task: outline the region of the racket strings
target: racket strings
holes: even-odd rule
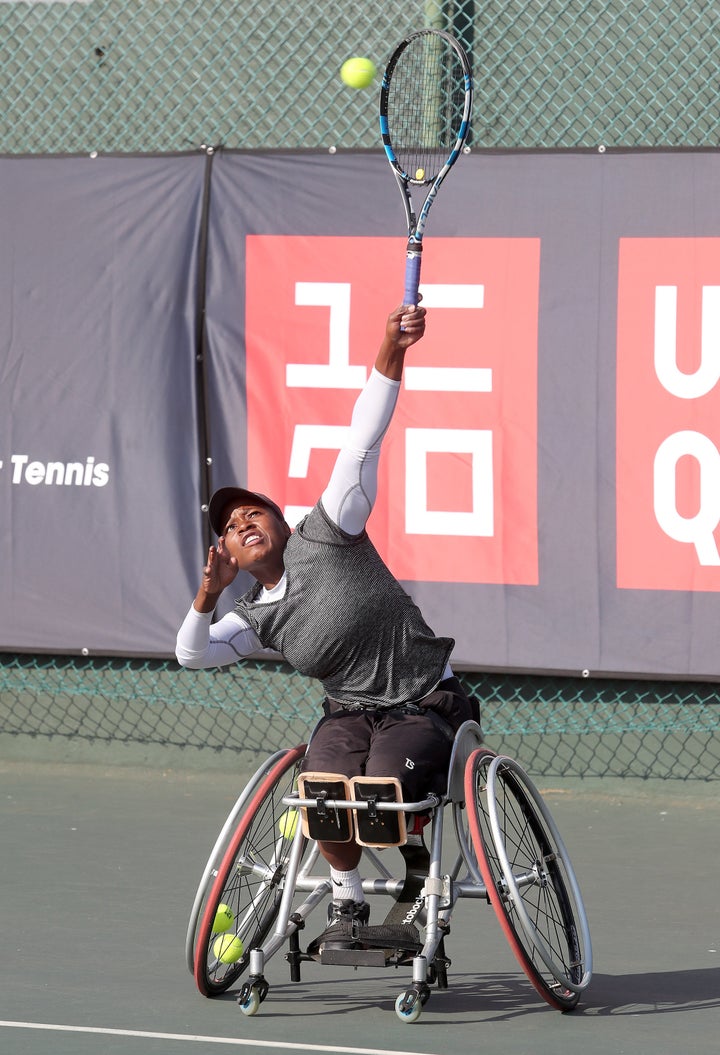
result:
[[[393,71],[388,91],[387,110],[388,128],[397,160],[412,181],[431,182],[440,170],[457,140],[463,123],[465,104],[464,71],[459,57],[451,45],[441,38],[420,37],[409,44],[400,55]]]

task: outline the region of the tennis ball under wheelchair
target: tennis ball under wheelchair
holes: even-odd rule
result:
[[[212,927],[212,933],[217,934],[225,932],[231,927],[234,921],[234,915],[231,909],[225,904],[221,903],[216,912]]]
[[[285,839],[289,840],[294,837],[298,823],[298,811],[293,808],[289,808],[281,815],[278,821],[278,828],[281,834]]]
[[[353,57],[346,60],[341,67],[340,74],[341,78],[346,85],[356,89],[362,89],[368,87],[373,81],[377,72],[375,65],[370,59],[363,57]]]
[[[213,942],[213,953],[217,960],[226,964],[231,964],[237,962],[243,954],[243,944],[240,938],[236,935],[222,934]]]

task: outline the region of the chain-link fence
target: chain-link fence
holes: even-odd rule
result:
[[[376,88],[361,92],[342,85],[338,71],[345,57],[367,55],[381,68],[395,45],[409,31],[428,24],[447,28],[461,40],[471,56],[477,88],[473,140],[475,147],[715,146],[718,140],[717,72],[720,67],[720,8],[708,0],[685,5],[672,0],[615,0],[590,4],[569,0],[373,0],[359,5],[353,0],[255,0],[254,4],[216,0],[103,0],[19,3],[0,0],[0,153],[162,152],[187,150],[205,144],[254,149],[379,148]]]
[[[211,766],[214,752],[232,766],[234,753],[253,752],[265,754],[303,741],[321,714],[321,687],[279,663],[253,661],[225,670],[179,671],[174,663],[156,660],[69,658],[6,655],[0,663],[0,731],[6,735],[39,738],[51,743],[73,740],[96,744],[143,744],[203,753]],[[715,685],[472,673],[460,674],[468,690],[480,700],[485,733],[490,746],[515,756],[534,774],[545,776],[614,776],[720,779],[720,713]]]

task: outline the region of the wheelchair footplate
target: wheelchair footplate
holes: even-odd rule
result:
[[[393,926],[380,925],[361,927],[354,948],[327,948],[324,944],[320,950],[319,962],[324,965],[365,966],[373,967],[398,966],[410,962],[421,951],[423,943],[418,930],[412,925],[397,925]]]

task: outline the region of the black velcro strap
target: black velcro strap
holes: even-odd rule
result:
[[[383,926],[411,925],[425,905],[422,891],[429,871],[430,855],[428,848],[423,844],[419,846],[406,844],[398,848],[405,862],[406,874],[401,890],[383,922]]]

